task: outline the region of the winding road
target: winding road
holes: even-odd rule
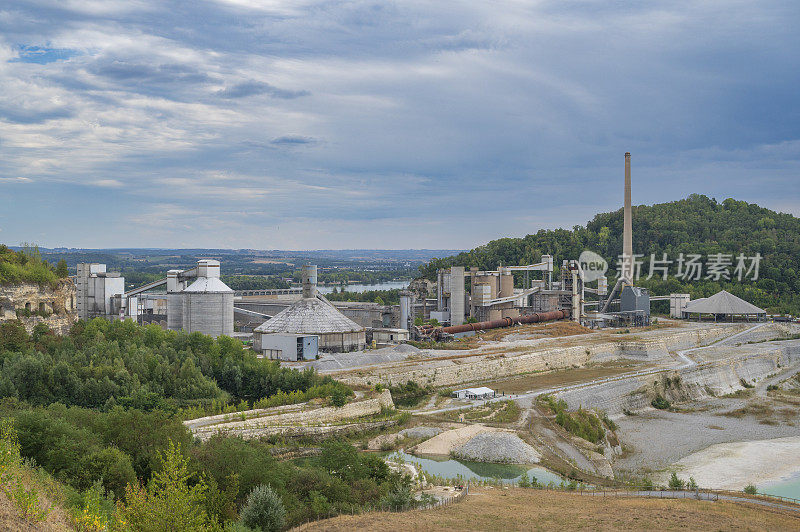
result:
[[[714,364],[709,362],[697,362],[688,356],[689,354],[725,344],[769,324],[769,322],[764,322],[740,332],[716,341],[708,345],[678,351],[674,354],[681,361],[672,366],[646,369],[593,380],[581,383],[554,387],[545,389],[528,391],[524,394],[501,396],[460,405],[456,405],[437,409],[431,409],[425,408],[412,411],[412,415],[428,415],[468,409],[483,404],[510,400],[519,401],[534,399],[540,395],[560,393],[580,389],[587,389],[604,385],[613,382],[617,382],[649,375],[657,374],[684,369],[692,366],[708,364]]]

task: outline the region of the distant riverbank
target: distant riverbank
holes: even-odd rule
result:
[[[344,290],[348,292],[361,293],[370,291],[387,290],[393,290],[404,289],[409,286],[410,281],[393,281],[391,282],[368,284],[350,284],[342,286],[338,285],[332,285],[326,286],[318,285],[318,291],[322,294],[328,294],[333,292],[334,288],[338,291]]]

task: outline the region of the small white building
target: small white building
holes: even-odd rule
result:
[[[315,335],[284,333],[275,333],[271,334],[255,334],[253,349],[263,358],[267,358],[276,360],[295,361],[311,360],[316,359],[318,352],[318,347],[319,337]]]
[[[380,347],[383,346],[393,345],[410,340],[409,339],[409,331],[405,329],[393,328],[381,328],[372,330],[372,338],[376,345]]]
[[[478,399],[488,399],[496,396],[496,392],[488,387],[478,387],[476,388],[470,388],[458,390],[452,392],[452,397],[460,399],[469,399],[473,400]]]

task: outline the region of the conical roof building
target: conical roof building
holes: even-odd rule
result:
[[[712,314],[716,316],[735,317],[735,316],[748,318],[752,317],[757,319],[766,317],[766,311],[724,290],[722,290],[715,295],[689,302],[683,311],[685,316],[708,314]]]
[[[345,352],[364,349],[366,343],[365,328],[345,316],[322,296],[316,293],[316,266],[305,266],[303,270],[303,298],[277,314],[255,329],[255,334],[276,334],[280,333],[302,335],[315,335],[319,337],[319,350],[329,352]]]

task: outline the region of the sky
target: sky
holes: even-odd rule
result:
[[[470,248],[496,238],[585,223],[595,215],[622,207],[624,152],[632,151],[633,203],[654,204],[701,193],[721,200],[730,197],[800,216],[800,3],[795,0],[584,1],[198,0],[4,0],[0,5],[0,242],[72,247],[247,248],[255,249]]]

